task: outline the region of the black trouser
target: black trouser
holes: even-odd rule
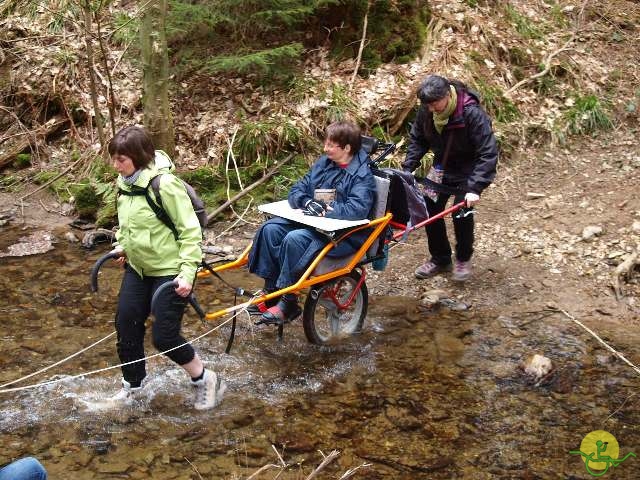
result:
[[[140,278],[134,270],[127,265],[120,290],[115,322],[117,334],[117,349],[120,361],[124,363],[145,358],[144,348],[145,322],[150,313],[151,301],[154,292],[163,284],[174,279],[176,275],[159,277],[148,277]],[[181,297],[172,289],[167,289],[162,296],[157,299],[157,309],[152,327],[152,334],[153,344],[160,352],[184,345],[165,354],[178,365],[183,365],[193,360],[195,353],[190,344],[182,345],[186,342],[180,334],[181,322],[187,302],[186,298]],[[121,367],[124,379],[134,385],[139,384],[146,375],[145,362],[141,361]]]
[[[450,264],[452,251],[447,235],[446,227],[444,218],[443,218],[425,226],[427,235],[429,251],[431,255],[431,261],[436,264],[442,266]],[[456,257],[457,261],[464,262],[469,261],[473,253],[474,233],[474,222],[473,215],[468,215],[462,218],[456,218],[456,212],[453,215],[453,222],[456,241]],[[451,196],[450,194],[440,193],[435,202],[425,196],[426,205],[430,217],[442,212]],[[454,205],[464,200],[465,193],[461,193],[454,196]]]

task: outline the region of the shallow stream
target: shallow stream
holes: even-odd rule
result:
[[[223,403],[216,410],[200,413],[191,408],[192,392],[183,372],[161,356],[148,361],[149,380],[144,397],[132,407],[100,412],[86,406],[119,390],[118,369],[79,378],[75,375],[117,364],[115,336],[51,370],[11,386],[24,386],[53,379],[59,382],[40,388],[0,393],[0,464],[30,454],[41,460],[52,479],[245,479],[265,465],[281,463],[273,447],[289,466],[278,479],[305,479],[334,448],[341,454],[315,478],[337,479],[351,468],[362,466],[351,478],[382,479],[509,479],[592,478],[579,456],[568,452],[579,449],[582,440],[591,430],[605,430],[617,437],[621,457],[631,450],[640,455],[640,408],[637,375],[566,318],[549,312],[435,309],[422,312],[414,298],[372,296],[363,333],[336,346],[320,347],[308,344],[300,324],[287,325],[283,342],[277,343],[273,327],[254,327],[243,318],[230,356],[223,353],[229,331],[226,326],[194,343],[209,366],[223,375],[229,387]],[[4,325],[0,334],[0,385],[10,382],[71,355],[111,333],[120,271],[105,264],[98,295],[89,293],[89,270],[106,247],[88,252],[61,239],[48,254],[0,259],[0,316]],[[534,352],[548,356],[556,368],[539,382],[526,377],[518,365]],[[231,304],[233,297],[219,283],[198,286],[199,301],[210,311]],[[630,458],[608,472],[604,478],[640,478],[640,458]],[[191,311],[184,320],[184,334],[189,340],[208,331]],[[26,232],[4,227],[0,239],[1,252]],[[258,283],[245,272],[237,272],[227,277],[231,283],[252,287]],[[274,467],[252,478],[275,478],[279,469]],[[638,345],[639,332],[628,332],[628,346]],[[156,353],[150,345],[146,354]]]

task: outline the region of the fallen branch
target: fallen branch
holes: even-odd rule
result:
[[[356,467],[348,469],[338,480],[346,480],[354,476],[357,471],[362,468],[367,468],[373,465],[369,463],[362,463],[362,464]]]
[[[25,138],[21,139],[13,145],[4,150],[0,151],[0,169],[12,162],[19,154],[29,148],[36,154],[38,148],[37,143],[38,137],[46,138],[64,126],[68,120],[60,116],[52,118],[42,125],[32,131],[27,130],[14,113],[4,107],[0,107],[3,110],[11,114],[16,118],[17,122],[24,134]],[[6,136],[3,138],[3,142],[12,137]],[[18,136],[17,134],[11,136],[13,137]]]
[[[67,174],[71,170],[80,162],[84,160],[84,156],[82,156],[77,160],[65,170],[48,181],[36,189],[31,192],[26,194],[19,199],[20,203],[21,202],[28,197],[47,187],[58,179]]]
[[[275,165],[261,178],[241,191],[233,197],[231,198],[219,207],[213,212],[207,216],[207,226],[211,223],[217,215],[223,211],[238,200],[273,176],[279,169],[283,165],[289,161],[295,156],[291,154],[286,157],[282,161]]]
[[[284,468],[274,464],[268,464],[263,466],[258,470],[248,477],[247,478],[246,480],[251,480],[255,478],[260,474],[265,471],[274,468],[279,469],[282,471],[283,469]]]
[[[569,46],[574,40],[576,34],[574,33],[566,43],[559,49],[553,52],[547,56],[543,63],[545,67],[542,71],[520,81],[504,92],[504,96],[508,96],[516,90],[523,85],[531,82],[538,78],[545,76],[551,69],[552,65],[551,61],[552,61],[554,57],[565,51],[572,50]]]
[[[332,462],[339,456],[339,452],[336,450],[332,450],[326,457],[321,450],[320,452],[324,458],[320,465],[304,479],[307,480],[311,480],[317,476],[328,464]]]
[[[639,368],[628,360],[625,356],[620,353],[608,344],[599,336],[592,330],[574,317],[564,310],[556,307],[547,307],[549,310],[561,313],[568,318],[585,330],[590,334],[604,346],[621,360],[629,366],[638,374],[640,374],[640,368]]]
[[[623,261],[617,266],[613,274],[612,285],[617,301],[621,300],[623,296],[621,281],[623,277],[629,279],[636,265],[640,265],[640,245],[635,251],[627,255]]]

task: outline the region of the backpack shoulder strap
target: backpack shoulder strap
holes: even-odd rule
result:
[[[162,172],[151,179],[145,191],[145,197],[149,206],[154,212],[157,218],[165,224],[172,232],[175,239],[178,240],[178,233],[176,227],[164,208],[162,203],[162,199],[160,193],[160,179]],[[149,186],[152,188],[155,198],[155,202],[149,194]]]

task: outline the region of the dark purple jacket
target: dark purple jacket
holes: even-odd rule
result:
[[[420,166],[422,157],[431,149],[434,154],[434,165],[442,165],[448,138],[452,137],[448,155],[444,169],[444,184],[460,188],[464,191],[480,194],[495,178],[498,155],[498,148],[489,117],[479,104],[478,96],[460,84],[454,83],[457,94],[457,106],[448,123],[443,129],[441,134],[435,130],[432,113],[424,106],[420,106],[415,121],[412,126],[406,158],[402,165],[404,169],[412,172]]]

